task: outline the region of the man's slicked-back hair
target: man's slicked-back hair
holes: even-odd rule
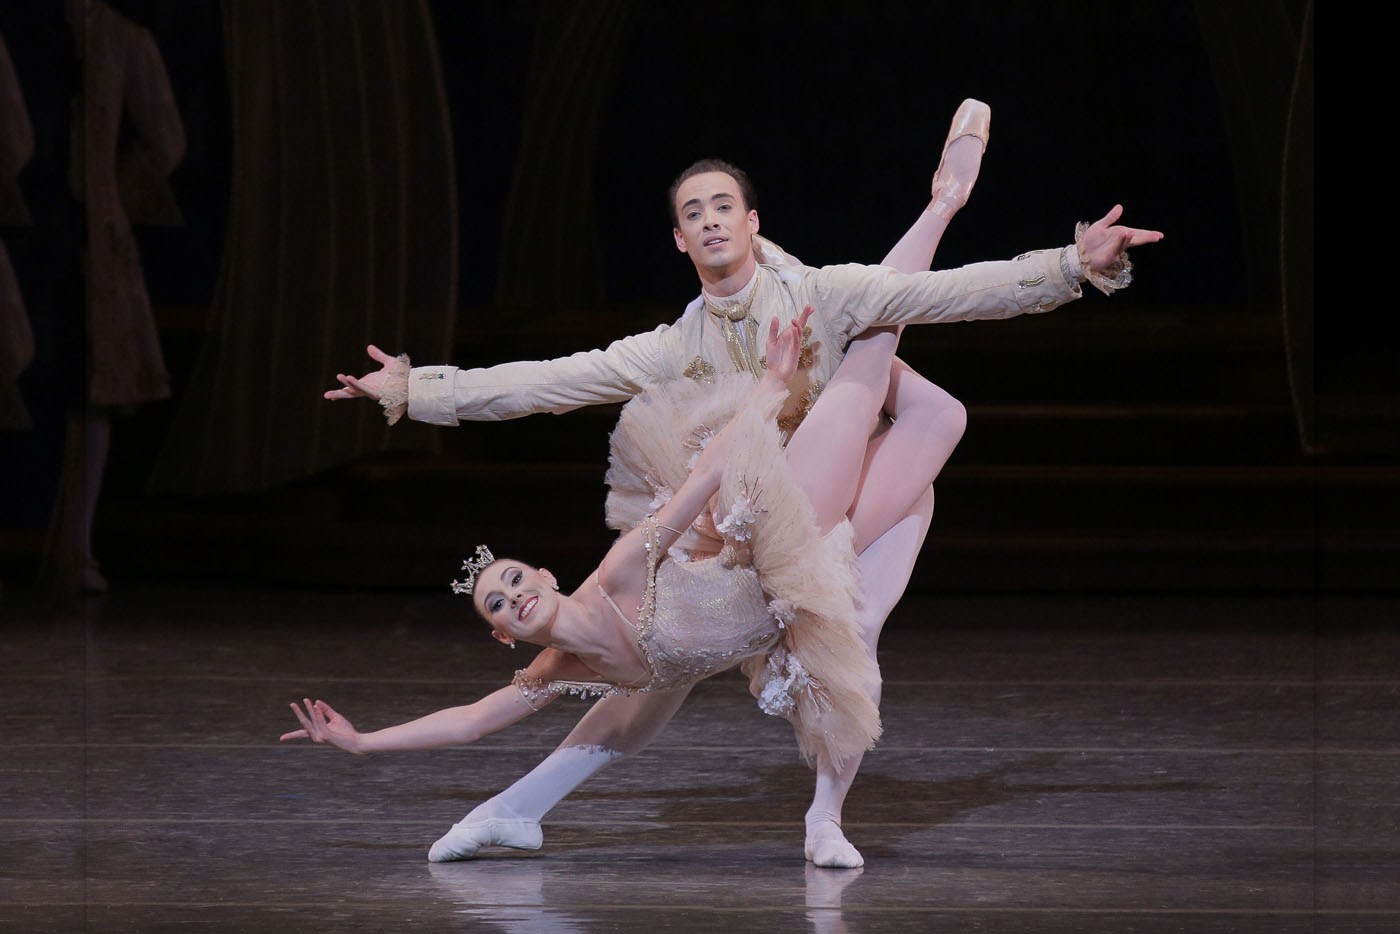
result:
[[[727,174],[734,178],[739,187],[739,193],[744,203],[745,212],[757,209],[756,194],[752,181],[746,172],[733,164],[721,159],[709,158],[695,162],[676,177],[668,190],[668,205],[669,213],[675,228],[679,228],[679,218],[675,202],[678,189],[685,181],[694,176],[712,172],[718,172]]]

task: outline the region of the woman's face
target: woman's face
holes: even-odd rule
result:
[[[473,600],[478,612],[493,627],[493,636],[505,644],[518,639],[535,642],[542,633],[547,633],[558,611],[559,597],[556,580],[550,572],[513,559],[499,559],[478,573],[473,594]]]

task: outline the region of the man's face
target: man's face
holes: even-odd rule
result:
[[[682,183],[676,193],[676,209],[679,225],[673,232],[678,250],[689,255],[703,278],[724,277],[739,271],[752,255],[752,238],[759,230],[758,212],[747,209],[737,182],[726,172],[708,172],[693,176]]]

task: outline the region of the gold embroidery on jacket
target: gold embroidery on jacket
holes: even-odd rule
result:
[[[697,355],[685,368],[682,375],[699,382],[712,382],[716,369],[701,357]]]
[[[779,429],[785,439],[789,439],[814,406],[824,387],[821,382],[813,382],[807,389],[800,398],[796,409],[790,413],[779,417],[778,422]]]

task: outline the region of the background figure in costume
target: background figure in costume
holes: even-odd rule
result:
[[[70,416],[60,490],[45,548],[43,575],[50,589],[59,594],[106,590],[107,584],[92,549],[92,523],[106,466],[113,414],[170,396],[169,378],[146,289],[133,224],[172,226],[184,223],[167,180],[186,152],[184,130],[164,63],[151,33],[98,0],[65,0],[65,11],[76,42],[82,74],[78,99],[74,104],[69,171],[69,186],[85,207],[87,393],[83,410]]]
[[[2,239],[0,239],[0,429],[30,428],[30,416],[17,384],[19,378],[34,356],[34,338],[22,295]],[[16,178],[34,153],[33,129],[14,67],[4,40],[0,36],[0,227],[30,224],[30,216]]]
[[[461,419],[492,420],[545,411],[560,413],[590,402],[619,402],[650,384],[683,378],[702,379],[722,368],[757,370],[757,358],[731,357],[733,329],[723,322],[750,319],[760,325],[810,300],[817,306],[806,385],[817,390],[833,372],[850,337],[872,326],[1003,317],[1047,311],[1080,296],[1079,281],[1090,277],[1109,289],[1113,271],[1124,271],[1123,249],[1160,238],[1158,233],[1115,226],[1121,207],[1081,234],[1076,247],[1025,254],[1008,263],[983,263],[949,272],[902,276],[882,267],[805,267],[759,236],[751,183],[739,169],[715,170],[716,163],[699,163],[677,180],[676,188],[714,183],[696,199],[695,230],[683,233],[679,197],[674,198],[676,247],[691,256],[704,292],[674,325],[619,341],[604,350],[536,363],[515,363],[475,370],[441,367],[410,368],[372,346],[370,354],[384,366],[360,380],[339,373],[342,388],[326,393],[330,399],[365,397],[379,399],[393,419],[400,413],[435,424],[454,425]],[[643,747],[678,709],[684,694],[650,695],[639,698],[607,698],[595,706],[559,749],[526,778],[468,815],[454,830],[459,856],[470,856],[485,843],[519,844],[499,828],[528,827],[519,839],[538,837],[537,819],[606,762]],[[979,126],[960,110],[935,179],[932,202],[890,256],[890,262],[929,264],[937,239],[972,187],[986,134],[985,107]],[[914,507],[862,553],[867,597],[861,626],[871,656],[884,618],[902,593],[932,513],[932,497],[926,487]],[[808,816],[807,854],[820,865],[856,866],[862,858],[840,833],[839,810],[856,768],[852,761],[843,771],[819,764],[816,796]],[[963,412],[955,400],[925,382],[927,401],[941,408],[943,435],[929,438],[931,478],[961,434]],[[908,400],[922,383],[910,371],[890,382],[893,395]],[[796,422],[816,395],[803,392],[784,415]]]

